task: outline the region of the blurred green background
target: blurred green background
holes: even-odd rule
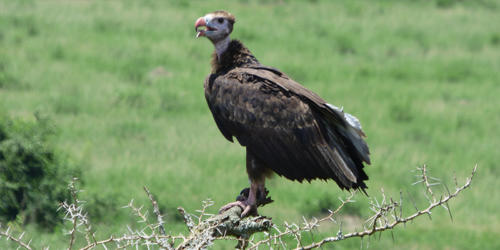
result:
[[[444,209],[438,208],[431,220],[423,217],[391,233],[384,233],[363,241],[363,246],[378,249],[500,249],[499,181],[500,137],[500,3],[494,0],[466,1],[454,0],[386,1],[179,1],[62,1],[0,0],[0,110],[11,117],[28,122],[35,120],[35,113],[44,114],[57,128],[58,132],[52,143],[79,165],[83,180],[81,198],[88,201],[87,207],[98,238],[125,233],[127,225],[137,225],[137,219],[124,206],[133,198],[136,204],[150,205],[141,186],[146,185],[154,193],[167,217],[167,232],[187,232],[176,209],[179,205],[190,211],[200,208],[202,200],[210,198],[216,201],[210,212],[216,212],[219,206],[233,200],[240,190],[247,185],[244,148],[226,141],[218,130],[207,107],[203,92],[203,80],[210,71],[210,56],[214,48],[207,39],[195,39],[194,20],[213,10],[224,9],[234,14],[237,19],[232,37],[240,39],[263,64],[278,68],[331,103],[343,107],[361,120],[372,154],[372,165],[367,167],[369,195],[378,198],[382,187],[388,195],[411,194],[422,209],[427,204],[420,186],[413,186],[415,167],[428,164],[431,175],[454,187],[453,173],[461,184],[477,162],[479,169],[472,187],[451,203],[453,222]],[[301,184],[277,177],[268,181],[268,187],[275,202],[261,209],[260,213],[273,218],[275,222],[299,222],[305,217],[319,216],[340,203],[337,198],[347,196],[332,182],[317,182]],[[67,247],[68,236],[63,234],[63,226],[59,225],[53,231],[15,221],[9,224],[17,231],[26,231],[35,246]],[[368,214],[367,197],[358,194],[345,211],[344,231],[358,229]],[[325,246],[340,249],[360,248],[359,238]],[[325,226],[314,237],[337,234],[338,226]],[[235,242],[217,242],[215,249],[232,248]],[[0,248],[15,246],[2,239]],[[413,208],[409,203],[405,212],[411,213]]]

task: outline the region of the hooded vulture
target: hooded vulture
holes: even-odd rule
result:
[[[319,179],[335,181],[341,189],[365,189],[368,176],[363,170],[364,163],[370,164],[369,149],[364,139],[365,135],[357,118],[328,103],[315,93],[307,89],[279,70],[274,68],[262,65],[248,49],[238,40],[231,40],[230,37],[236,18],[230,13],[223,11],[215,11],[197,19],[195,23],[196,37],[206,37],[212,42],[215,48],[212,61],[212,71],[204,83],[205,95],[208,106],[220,131],[227,140],[233,142],[234,138],[246,149],[246,168],[250,183],[250,188],[246,190],[246,196],[223,207],[222,211],[234,206],[239,206],[243,209],[242,217],[257,213],[257,206],[266,199],[265,178],[274,172],[288,179],[298,181]]]

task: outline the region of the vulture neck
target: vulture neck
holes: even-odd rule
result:
[[[226,36],[225,38],[215,43],[214,42],[215,49],[216,55],[217,53],[217,58],[220,59],[222,54],[226,51],[229,45],[231,40],[230,40],[229,36]]]
[[[261,65],[258,61],[253,55],[240,41],[236,40],[229,40],[229,35],[227,38],[218,42],[214,44],[215,48],[215,51],[212,56],[212,73],[215,74],[226,72],[234,68],[239,67],[243,67],[253,65]]]

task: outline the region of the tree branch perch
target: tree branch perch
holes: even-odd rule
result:
[[[403,196],[401,191],[399,202],[385,195],[383,188],[381,202],[374,197],[370,202],[370,208],[373,213],[366,221],[362,230],[344,234],[342,230],[342,221],[338,222],[336,218],[346,203],[353,202],[352,197],[356,194],[352,193],[345,199],[341,199],[341,205],[322,218],[305,219],[301,225],[285,223],[281,226],[274,225],[271,219],[263,216],[240,218],[242,210],[239,206],[232,207],[220,214],[212,215],[206,213],[208,207],[214,204],[209,200],[203,202],[202,209],[197,211],[199,216],[187,213],[182,207],[178,208],[189,231],[188,235],[170,235],[165,232],[163,219],[158,204],[145,186],[145,190],[153,206],[153,214],[149,215],[142,206],[136,207],[132,201],[127,205],[145,226],[138,230],[133,230],[129,228],[129,232],[118,237],[110,236],[102,240],[96,240],[82,203],[77,197],[78,191],[73,183],[69,188],[72,193],[73,201],[61,203],[60,209],[64,211],[70,235],[68,247],[74,249],[77,237],[85,237],[87,244],[79,249],[93,249],[99,246],[107,247],[111,245],[117,248],[136,247],[143,247],[150,248],[154,246],[164,249],[174,250],[185,249],[205,249],[211,247],[216,240],[225,239],[238,241],[237,249],[258,249],[262,247],[290,249],[313,249],[322,247],[326,244],[351,238],[369,236],[379,232],[390,231],[398,225],[414,220],[423,215],[430,215],[433,209],[437,207],[443,207],[451,214],[448,202],[453,199],[470,186],[477,169],[477,164],[463,185],[459,186],[455,178],[455,190],[451,193],[446,185],[442,184],[446,192],[440,196],[433,189],[439,179],[428,176],[427,165],[418,169],[420,180],[414,183],[423,183],[424,193],[428,202],[426,209],[418,209],[414,201],[409,197],[417,212],[407,215],[403,215]],[[302,238],[304,234],[312,234],[323,223],[340,223],[338,231],[330,236],[304,243]],[[0,238],[4,237],[25,249],[31,249],[31,240],[27,242],[22,240],[24,233],[16,238],[10,228],[4,229],[0,226]],[[258,241],[251,236],[257,233],[265,233]],[[197,216],[197,220],[192,219]]]

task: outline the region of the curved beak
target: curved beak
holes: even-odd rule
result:
[[[205,31],[203,30],[198,31],[198,27],[201,27],[206,26],[205,18],[203,17],[201,17],[197,19],[195,23],[195,31],[197,32],[196,36],[197,38],[201,36],[205,36]]]

